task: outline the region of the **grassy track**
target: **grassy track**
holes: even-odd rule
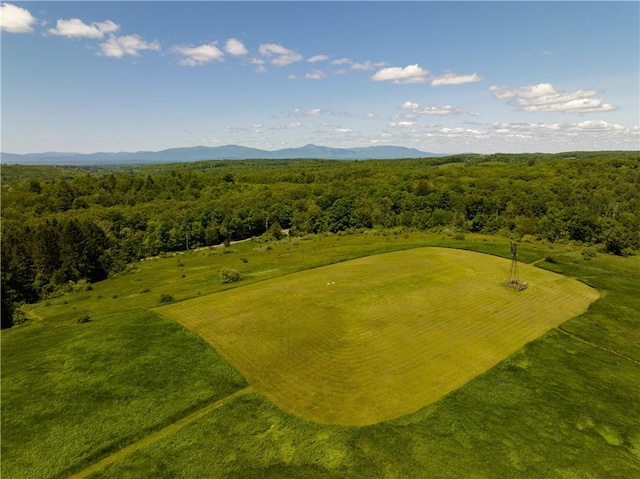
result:
[[[456,389],[550,329],[583,312],[598,296],[597,291],[577,281],[524,265],[521,272],[531,285],[525,292],[516,292],[502,285],[509,268],[508,260],[466,251],[437,248],[425,248],[368,257],[278,278],[259,284],[163,307],[156,310],[199,334],[236,367],[251,384],[285,410],[315,422],[349,425],[371,424],[412,412]]]
[[[236,392],[226,397],[212,403],[182,419],[154,433],[149,435],[138,441],[129,445],[113,454],[97,462],[77,473],[70,476],[70,479],[83,479],[102,470],[106,467],[110,465],[121,461],[131,454],[160,440],[177,433],[180,429],[197,420],[202,418],[211,412],[227,404],[242,395],[252,392],[252,388],[248,387]]]

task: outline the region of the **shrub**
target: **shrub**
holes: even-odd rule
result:
[[[88,323],[90,320],[90,316],[88,315],[84,315],[80,317],[75,321],[78,323]]]
[[[165,304],[169,303],[174,302],[175,299],[173,295],[167,293],[163,293],[160,295],[159,302],[161,304]]]
[[[220,275],[222,284],[226,284],[239,281],[240,277],[239,271],[235,270],[226,268],[221,270]]]

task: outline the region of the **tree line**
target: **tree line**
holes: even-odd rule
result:
[[[354,161],[287,160],[212,161],[175,165],[157,165],[111,168],[78,168],[53,171],[56,167],[3,166],[2,199],[2,327],[11,325],[12,308],[21,302],[33,302],[69,288],[97,281],[124,268],[127,263],[149,256],[257,236],[285,228],[295,235],[363,229],[404,227],[430,231],[444,228],[509,236],[529,236],[553,242],[573,241],[598,246],[604,251],[622,256],[640,250],[640,155],[636,151],[603,153],[548,155],[458,155],[454,157],[418,160]]]

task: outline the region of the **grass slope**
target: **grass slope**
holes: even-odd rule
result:
[[[502,285],[511,264],[508,260],[466,251],[437,248],[423,248],[367,257],[277,278],[269,281],[160,308],[156,310],[200,335],[236,367],[253,386],[286,411],[317,422],[350,425],[371,424],[412,412],[454,390],[550,329],[583,312],[598,296],[597,291],[575,280],[525,265],[520,269],[531,285],[525,292],[517,292]]]
[[[145,435],[150,431],[174,422],[177,418],[214,400],[225,397],[246,385],[242,377],[201,340],[176,324],[150,312],[141,312],[134,314],[121,314],[83,324],[68,321],[64,323],[32,323],[2,334],[2,477],[65,477],[68,473]]]
[[[522,243],[518,252],[529,262],[553,255],[555,262],[538,265],[589,282],[603,294],[585,313],[561,326],[597,347],[556,331],[548,333],[457,390],[413,414],[367,427],[321,425],[286,414],[260,394],[242,396],[91,477],[134,477],[288,477],[569,478],[625,478],[640,477],[640,365],[605,351],[603,347],[640,361],[640,296],[640,259],[601,255],[589,260],[581,254],[579,247]],[[226,289],[217,280],[218,269],[229,266],[242,272],[240,286],[297,271],[379,253],[425,246],[461,247],[502,256],[509,255],[508,240],[469,234],[463,242],[428,233],[381,233],[296,239],[268,244],[250,242],[227,249],[231,254],[211,250],[142,262],[126,274],[94,285],[93,291],[73,293],[30,307],[29,314],[36,319],[2,333],[2,477],[21,478],[60,477],[79,470],[113,450],[141,439],[211,403],[226,390],[240,390],[245,382],[199,338],[176,324],[149,313],[162,293],[171,293],[179,300]],[[82,314],[90,314],[90,323],[78,324],[75,320]]]

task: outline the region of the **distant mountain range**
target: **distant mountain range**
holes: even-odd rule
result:
[[[298,148],[292,148],[270,151],[234,145],[211,147],[200,146],[168,149],[156,152],[150,151],[126,152],[102,152],[86,154],[53,152],[22,154],[0,153],[2,164],[49,165],[92,165],[103,164],[188,162],[206,160],[278,159],[297,159],[301,158],[316,159],[347,160],[417,158],[446,156],[443,154],[424,152],[416,149],[396,146],[380,146],[349,148],[336,148],[326,147],[311,144]]]

